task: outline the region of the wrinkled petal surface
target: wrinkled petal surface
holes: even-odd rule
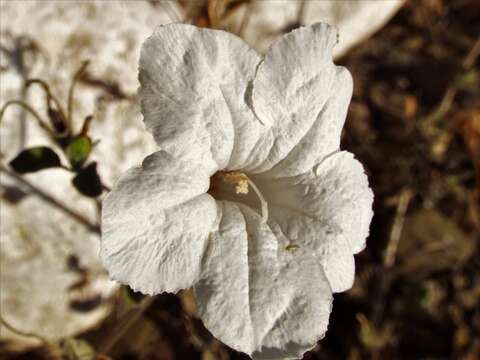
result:
[[[372,207],[373,201],[373,193],[368,184],[368,179],[360,162],[354,158],[353,154],[346,151],[341,151],[326,158],[306,177],[301,180],[310,191],[302,198],[302,204],[306,210],[310,211],[327,223],[334,224],[340,228],[342,233],[348,241],[351,251],[355,254],[364,249],[366,239],[369,233],[369,228],[373,213]]]
[[[313,156],[317,158],[324,156],[338,148],[338,133],[343,124],[344,114],[339,110],[335,116],[320,116],[331,96],[335,84],[344,93],[343,87],[349,87],[349,80],[344,71],[334,66],[332,58],[332,50],[337,40],[337,30],[326,24],[316,24],[310,27],[300,28],[289,33],[272,46],[259,66],[253,83],[252,102],[253,109],[260,121],[270,128],[264,138],[272,137],[273,141],[263,141],[261,150],[266,158],[260,163],[251,163],[246,166],[246,170],[252,173],[260,173],[270,169],[294,151],[290,166],[296,166],[295,162],[303,150],[318,150]],[[308,143],[317,141],[321,137],[324,145],[308,145]],[[334,83],[337,78],[340,82]]]
[[[140,75],[142,107],[146,125],[161,148],[172,154],[184,154],[196,161],[206,161],[213,171],[242,169],[250,173],[260,173],[275,168],[271,176],[286,176],[297,175],[307,170],[328,154],[338,149],[339,137],[352,91],[351,77],[346,69],[333,65],[332,50],[337,40],[337,30],[326,24],[318,24],[293,31],[275,43],[263,59],[239,38],[226,32],[177,24],[161,26],[144,44],[140,60]]]
[[[212,170],[237,168],[245,161],[258,139],[261,125],[245,102],[247,89],[255,74],[255,69],[262,58],[239,38],[223,31],[204,29],[182,24],[169,24],[158,28],[152,36],[145,41],[142,49],[140,61],[140,74],[142,109],[147,129],[152,132],[156,141],[161,148],[174,155],[182,154],[189,157],[194,161],[206,162]]]
[[[333,291],[340,292],[349,289],[352,285],[354,277],[354,262],[353,255],[363,249],[368,235],[370,222],[373,215],[372,208],[373,194],[368,185],[368,180],[360,163],[354,159],[352,153],[341,151],[329,156],[311,170],[299,176],[272,180],[259,175],[253,179],[263,191],[269,205],[270,216],[278,223],[287,238],[301,251],[309,252],[314,251],[320,259]]]
[[[337,40],[337,32],[327,24],[298,29],[286,35],[272,47],[263,59],[235,36],[221,31],[202,29],[187,25],[173,24],[159,28],[143,45],[140,63],[141,100],[145,122],[162,151],[147,158],[142,167],[133,169],[123,176],[105,200],[103,218],[102,258],[112,277],[145,293],[156,293],[194,286],[199,313],[207,328],[227,345],[261,359],[298,358],[326,333],[332,301],[332,292],[344,291],[353,285],[355,267],[353,255],[364,247],[372,214],[373,196],[361,165],[349,152],[339,152],[340,136],[352,92],[352,80],[349,71],[332,63],[332,50]],[[249,194],[237,194],[223,172],[237,169],[248,175]],[[264,206],[268,203],[268,220]]]
[[[219,202],[220,220],[217,231],[213,232],[203,260],[201,280],[194,286],[199,314],[207,327],[215,336],[230,346],[260,359],[295,358],[314,346],[327,330],[328,320],[331,309],[332,296],[330,287],[318,259],[312,256],[296,256],[296,252],[287,250],[280,244],[284,242],[280,229],[261,222],[261,217],[247,206],[226,201]]]
[[[345,120],[353,89],[353,80],[348,70],[343,67],[336,67],[336,74],[327,100],[311,127],[304,136],[299,141],[285,158],[270,170],[268,176],[272,178],[296,176],[304,173],[311,169],[314,165],[319,163],[325,157],[339,149],[341,137],[341,133]]]
[[[213,198],[206,193],[209,182],[207,170],[204,166],[172,157],[164,152],[157,152],[145,159],[141,167],[134,168],[124,174],[104,200],[102,212],[102,228],[101,259],[112,278],[146,294],[154,294],[166,291],[173,292],[193,285],[199,275],[202,255],[207,245],[208,237],[217,216],[216,204]]]

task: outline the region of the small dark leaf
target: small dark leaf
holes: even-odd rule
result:
[[[61,166],[61,162],[59,157],[51,148],[44,146],[38,146],[30,148],[24,150],[12,160],[11,160],[9,164],[16,172],[21,174],[34,172],[48,168],[59,167]]]
[[[89,197],[95,197],[99,196],[102,192],[102,184],[99,176],[97,170],[97,163],[93,162],[81,170],[72,180],[74,187],[82,194]]]
[[[122,291],[125,299],[129,304],[134,305],[138,304],[139,303],[147,296],[139,292],[137,292],[133,290],[128,286],[127,285],[123,285],[122,287]]]
[[[80,135],[71,139],[70,143],[68,145],[65,150],[65,154],[66,154],[73,168],[78,169],[84,164],[88,157],[92,149],[92,143],[89,137],[84,135]]]

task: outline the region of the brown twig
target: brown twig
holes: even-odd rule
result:
[[[39,114],[31,107],[29,105],[22,101],[16,100],[13,100],[6,102],[0,111],[0,124],[8,107],[12,105],[16,105],[21,107],[26,110],[32,115],[34,116],[38,123],[40,127],[49,133],[49,135],[54,136],[55,134],[52,129],[48,126],[47,122],[43,120]]]
[[[300,25],[302,25],[305,17],[306,5],[306,0],[301,0],[301,4],[299,6],[297,16],[297,23]]]
[[[155,6],[158,5],[163,9],[169,18],[172,22],[182,22],[184,21],[174,8],[170,2],[158,1],[151,1],[151,4]]]
[[[27,36],[12,37],[12,34],[7,33],[12,39],[13,45],[10,49],[0,44],[0,52],[4,53],[13,67],[21,77],[23,84],[26,84],[30,68],[25,64],[25,55],[28,51],[35,55],[37,52],[43,55],[46,55],[35,42]],[[27,133],[26,120],[26,112],[23,107],[19,115],[20,128],[20,140],[19,138],[20,147],[24,147],[26,140]],[[27,91],[24,85],[22,86],[21,95],[21,101],[26,102]]]
[[[414,193],[411,189],[403,189],[399,197],[395,215],[390,233],[389,239],[383,260],[383,266],[380,267],[379,278],[375,289],[374,302],[372,306],[372,311],[373,313],[371,317],[374,323],[380,323],[386,304],[385,299],[386,295],[390,288],[393,275],[393,268],[395,264],[396,256],[401,237],[402,232],[408,206]]]
[[[73,105],[73,101],[75,86],[78,81],[79,80],[89,64],[89,61],[84,61],[80,67],[74,75],[72,82],[70,86],[68,94],[67,113],[67,118],[66,116],[67,123],[67,127],[71,129],[72,119]]]
[[[244,12],[240,23],[236,33],[239,37],[242,37],[243,35],[244,30],[248,24],[252,10],[252,2],[248,2],[245,6]]]
[[[119,326],[116,331],[112,333],[109,339],[107,339],[106,343],[100,348],[99,352],[104,354],[108,354],[114,346],[121,338],[140,318],[143,314],[153,302],[155,300],[155,296],[149,296],[142,300],[139,306],[133,309],[135,311],[132,315],[127,313],[124,317],[123,321],[121,320]]]
[[[30,332],[17,329],[16,327],[12,325],[7,321],[0,315],[0,323],[6,328],[13,333],[20,336],[34,338],[46,345],[50,343],[49,342],[48,340],[42,336],[33,332]]]
[[[32,85],[36,84],[40,86],[45,92],[47,96],[47,105],[50,106],[50,99],[55,104],[57,108],[63,116],[65,118],[65,114],[64,110],[59,101],[51,92],[49,86],[44,80],[35,78],[33,79],[26,80],[25,87],[27,89]]]
[[[480,55],[480,37],[479,37],[465,58],[462,63],[462,65],[465,70],[469,70],[474,64],[477,59]]]
[[[396,255],[398,248],[408,206],[413,195],[413,191],[410,189],[404,189],[400,195],[389,239],[385,253],[384,262],[384,266],[389,269],[390,269],[394,266],[395,262]]]
[[[427,121],[436,119],[439,117],[445,115],[449,111],[453,104],[458,91],[458,85],[459,84],[455,83],[448,87],[438,107],[431,113],[426,118]],[[480,55],[480,39],[479,37],[462,62],[462,66],[465,72],[469,71],[474,64],[477,59]]]

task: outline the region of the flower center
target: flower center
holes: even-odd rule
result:
[[[213,196],[217,200],[224,200],[244,203],[245,204],[255,209],[258,205],[259,201],[263,223],[268,220],[268,205],[264,197],[259,189],[256,185],[245,173],[238,171],[232,171],[228,172],[224,171],[218,171],[210,178],[210,186],[208,193]],[[251,188],[254,191],[250,191]]]

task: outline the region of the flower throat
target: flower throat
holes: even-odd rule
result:
[[[268,205],[260,190],[256,185],[245,173],[238,171],[218,171],[210,179],[210,186],[208,193],[213,196],[217,200],[224,200],[243,203],[255,209],[255,202],[260,202],[260,207],[262,218],[262,222],[266,222],[268,219]],[[254,191],[250,193],[250,187]]]

